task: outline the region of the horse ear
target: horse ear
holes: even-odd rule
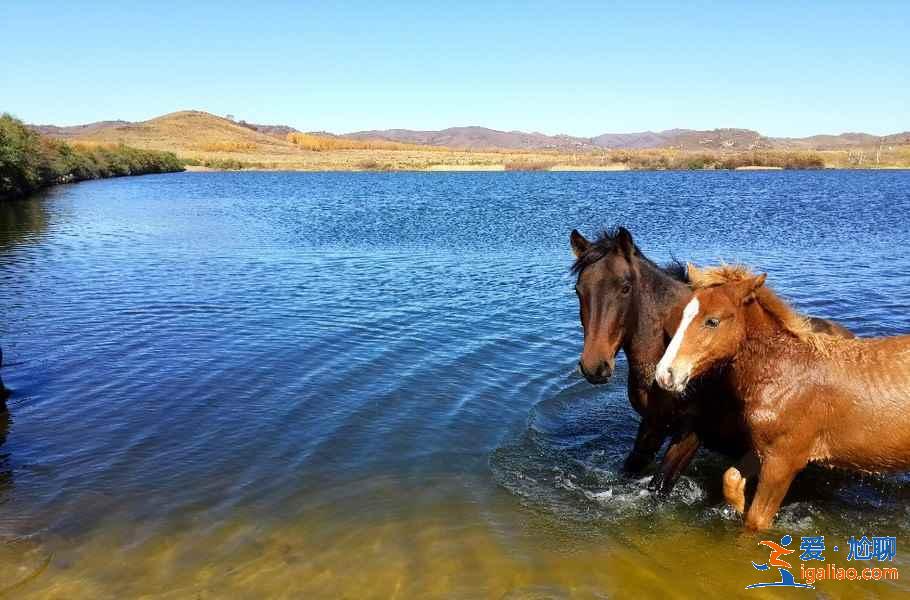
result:
[[[620,226],[617,230],[616,237],[617,244],[627,259],[631,259],[635,252],[635,245],[631,233],[624,227]]]
[[[763,286],[768,275],[764,273],[757,276],[744,280],[738,284],[741,304],[745,304],[754,300],[757,290]]]
[[[694,287],[701,283],[704,278],[703,271],[691,262],[686,262],[686,272],[688,280]]]
[[[574,254],[577,259],[579,257],[589,249],[590,243],[577,229],[573,229],[570,235],[570,243]]]

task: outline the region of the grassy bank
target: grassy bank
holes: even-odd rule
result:
[[[22,197],[47,186],[84,180],[153,173],[183,171],[183,165],[174,153],[168,152],[136,149],[121,145],[80,143],[70,144],[44,137],[26,127],[23,123],[7,114],[0,115],[0,200]]]
[[[508,151],[457,151],[443,148],[430,151],[330,150],[311,151],[297,160],[268,161],[266,156],[183,158],[185,165],[217,170],[263,169],[268,170],[338,171],[421,171],[469,170],[485,171],[496,170],[519,171],[706,170],[731,170],[744,168],[819,169],[832,167],[832,156],[816,152],[796,151],[754,151],[734,153],[708,152],[689,152],[659,149],[649,150],[617,150],[572,154],[540,151],[532,152]]]

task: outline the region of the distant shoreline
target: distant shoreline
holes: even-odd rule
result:
[[[287,167],[269,168],[256,167],[252,168],[230,169],[220,168],[198,165],[185,165],[185,172],[208,172],[255,171],[268,172],[374,172],[378,171],[387,172],[494,172],[515,171],[586,172],[617,171],[627,171],[632,170],[624,165],[590,166],[556,165],[545,169],[531,168],[526,169],[510,168],[505,164],[467,165],[441,165],[434,165],[428,168],[404,168],[383,170],[351,168],[328,169],[288,168]]]
[[[765,171],[887,171],[904,170],[910,171],[910,167],[824,167],[812,169],[787,169],[782,167],[746,166],[729,169],[706,168],[702,169],[667,169],[645,168],[632,169],[627,166],[573,166],[559,165],[545,169],[531,168],[526,169],[506,168],[506,165],[439,165],[429,168],[370,169],[346,168],[327,168],[323,169],[280,167],[219,168],[188,165],[184,168],[184,172],[201,173],[234,172],[269,172],[334,173],[436,173],[459,172],[475,173],[490,172],[608,172],[670,172]]]

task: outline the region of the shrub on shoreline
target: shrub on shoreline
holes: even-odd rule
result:
[[[742,167],[773,167],[787,169],[820,169],[826,167],[824,157],[817,152],[764,150],[730,153],[704,152],[688,152],[658,149],[646,149],[642,150],[612,150],[605,158],[610,162],[624,165],[633,170],[677,170],[734,169]]]
[[[555,160],[551,161],[541,161],[513,160],[515,161],[506,162],[503,166],[505,171],[548,171],[559,163]]]
[[[381,150],[394,151],[453,152],[447,147],[395,142],[383,140],[363,140],[316,134],[295,132],[286,134],[286,140],[302,149],[318,152],[346,150]]]
[[[236,159],[214,158],[182,158],[181,163],[185,166],[199,166],[214,170],[233,171],[237,171],[247,169],[264,169],[269,167],[266,163],[242,161]]]
[[[143,174],[182,171],[184,167],[174,153],[137,149],[120,145],[68,144],[64,142],[44,137],[25,126],[22,122],[6,113],[0,116],[0,200],[25,196],[47,186],[84,180]]]

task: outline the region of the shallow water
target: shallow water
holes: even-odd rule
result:
[[[830,546],[864,534],[898,536],[896,565],[908,569],[910,477],[862,477],[811,469],[798,479],[772,533],[750,537],[723,507],[719,483],[726,461],[703,453],[667,502],[657,502],[647,493],[647,477],[629,479],[618,471],[637,424],[625,397],[624,362],[611,385],[591,387],[573,371],[581,345],[567,234],[574,226],[591,235],[604,226],[626,223],[645,252],[655,260],[742,261],[769,272],[769,283],[807,312],[837,319],[865,336],[910,332],[910,172],[853,172],[360,174],[190,173],[90,182],[58,188],[31,200],[0,205],[0,338],[6,363],[3,379],[14,392],[6,424],[0,419],[0,589],[15,597],[408,597],[512,598],[764,596],[744,585],[772,578],[750,565],[768,559],[756,542],[783,536],[826,535],[829,561],[850,567]],[[909,591],[906,582],[819,582],[823,596],[899,596]]]

